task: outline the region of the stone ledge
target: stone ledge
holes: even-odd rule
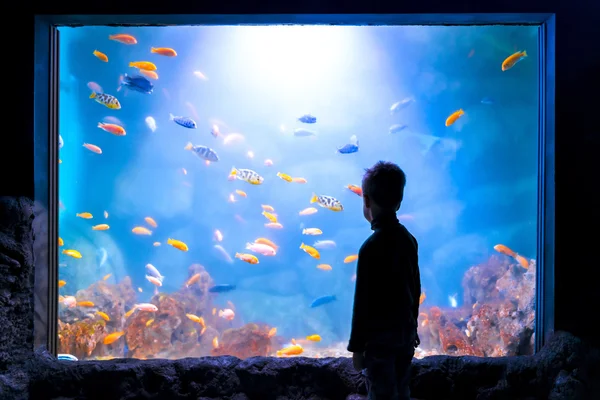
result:
[[[345,399],[356,394],[365,394],[365,386],[360,375],[353,370],[351,360],[347,358],[310,359],[301,357],[281,358],[256,357],[244,360],[226,356],[206,358],[174,360],[140,360],[128,359],[105,361],[60,362],[46,353],[39,352],[25,361],[14,365],[8,373],[0,377],[0,398],[5,399],[127,399],[255,399],[259,400],[308,399]],[[421,399],[587,399],[596,381],[600,362],[598,351],[590,349],[578,339],[567,333],[556,333],[545,349],[533,356],[494,358],[435,356],[413,361],[412,396]]]

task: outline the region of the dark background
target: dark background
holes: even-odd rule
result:
[[[225,2],[189,2],[174,0],[154,5],[150,2],[105,0],[92,2],[68,2],[64,0],[54,0],[32,8],[26,12],[17,12],[24,7],[18,4],[8,17],[2,61],[2,80],[3,114],[0,141],[0,195],[25,196],[33,198],[33,116],[34,14],[191,14],[347,13],[464,13],[556,13],[556,256],[555,279],[555,326],[557,330],[566,330],[600,345],[600,334],[596,330],[600,301],[600,283],[597,278],[600,264],[597,258],[600,245],[600,170],[598,154],[600,150],[600,1],[586,0],[555,1],[529,0],[480,0],[360,1],[307,0],[286,3],[269,0],[254,1],[229,0]]]

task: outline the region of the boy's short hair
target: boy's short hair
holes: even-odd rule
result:
[[[397,165],[391,162],[379,161],[373,167],[366,169],[363,177],[362,184],[363,193],[367,195],[370,199],[380,207],[384,209],[392,209],[397,210],[403,200],[404,188],[406,184],[406,176],[403,170]]]

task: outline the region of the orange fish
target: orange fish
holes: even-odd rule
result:
[[[201,325],[203,327],[205,327],[205,323],[204,319],[193,314],[186,314],[186,317],[192,321],[197,323]]]
[[[151,47],[151,53],[157,54],[170,57],[174,57],[178,55],[177,54],[175,50],[171,48],[166,48],[160,47],[162,48],[157,48]]]
[[[58,240],[58,244],[59,246],[63,246],[64,244],[64,243],[63,239],[59,237]]]
[[[60,288],[65,286],[66,285],[66,281],[62,280],[59,280],[58,283],[58,287]]]
[[[81,218],[88,219],[92,219],[93,217],[93,215],[91,213],[87,212],[83,212],[81,213],[77,213],[76,216]]]
[[[275,243],[268,239],[264,238],[259,238],[255,240],[255,243],[268,245],[269,246],[276,250],[278,250],[278,246]]]
[[[157,68],[155,64],[151,62],[145,61],[137,61],[133,62],[130,62],[128,67],[132,67],[137,68],[141,70],[146,70],[153,71],[157,70]]]
[[[295,355],[299,355],[303,353],[303,349],[301,346],[297,345],[294,345],[287,347],[277,351],[275,355],[280,356],[284,355],[286,356]]]
[[[235,256],[235,258],[237,258],[245,262],[252,264],[257,264],[259,263],[259,259],[255,256],[251,254],[241,253],[237,253],[236,251]]]
[[[84,143],[83,146],[84,147],[93,152],[97,154],[102,154],[102,152],[101,148],[97,146],[92,144]]]
[[[145,70],[140,68],[139,73],[142,75],[146,77],[151,79],[158,80],[159,78],[158,74],[154,71]]]
[[[305,178],[301,177],[294,177],[293,179],[292,177],[292,182],[302,184],[306,184],[307,182],[307,180]]]
[[[212,310],[212,314],[213,316],[216,315],[216,310],[217,312],[216,308],[213,308]]]
[[[350,263],[358,259],[358,255],[356,254],[352,255],[350,255],[346,257],[345,256],[344,263]]]
[[[101,311],[97,311],[96,314],[106,321],[110,321],[110,317],[105,313]]]
[[[518,51],[513,54],[505,59],[502,64],[502,71],[506,71],[511,68],[517,63],[527,57],[527,55],[526,51]]]
[[[419,299],[419,304],[421,304],[425,301],[426,297],[426,295],[424,291],[423,291],[420,296]]]
[[[331,265],[327,264],[321,264],[317,265],[317,268],[326,271],[331,271],[332,269]]]
[[[261,205],[262,209],[265,211],[269,212],[273,212],[275,211],[274,207],[273,207],[269,205]]]
[[[125,332],[121,332],[123,331],[119,332],[115,332],[108,335],[104,338],[103,343],[106,345],[112,344],[112,343],[116,342],[119,338],[125,334]]]
[[[320,254],[317,249],[314,248],[303,243],[301,243],[300,248],[312,257],[316,259],[320,259]]]
[[[158,226],[156,222],[153,218],[149,217],[146,217],[144,218],[147,224],[154,228],[158,228],[156,227]]]
[[[235,190],[236,193],[240,196],[245,198],[247,197],[247,193],[241,190]]]
[[[494,250],[503,254],[514,258],[517,254],[512,250],[506,246],[501,244],[498,244],[494,246]]]
[[[149,275],[146,275],[146,278],[149,282],[158,287],[160,287],[162,286],[162,282],[161,280]]]
[[[212,341],[213,348],[217,349],[219,347],[219,343],[218,338],[219,337],[215,336]]]
[[[111,133],[117,136],[124,136],[126,135],[126,131],[123,127],[116,124],[106,123],[99,122],[97,126],[98,128],[102,129],[107,132]]]
[[[137,42],[136,38],[130,35],[124,34],[118,34],[114,35],[110,35],[108,39],[112,40],[125,44],[131,45],[133,44],[137,44]]]
[[[109,276],[113,275],[110,273],[106,275],[101,279],[104,281],[105,281],[111,277]]]
[[[268,228],[277,229],[282,229],[283,227],[284,226],[280,223],[276,222],[269,222],[271,223],[266,223],[264,226]]]
[[[465,113],[461,108],[453,113],[447,118],[445,122],[445,126],[448,127],[455,123],[459,118],[465,114]]]
[[[274,327],[270,329],[267,336],[269,337],[267,338],[270,338],[276,335],[277,333],[277,329],[278,328]]]
[[[133,233],[140,235],[151,235],[152,233],[153,232],[148,229],[147,228],[138,226],[139,227],[134,227],[132,230]]]
[[[167,244],[168,244],[179,250],[187,252],[189,249],[186,243],[185,243],[181,241],[169,238],[168,237]]]
[[[526,258],[520,255],[516,255],[515,259],[523,268],[528,269],[530,265],[529,260]]]
[[[107,224],[100,224],[92,227],[93,230],[107,230],[109,229],[109,225]]]
[[[97,50],[94,50],[93,55],[97,57],[100,60],[104,62],[108,62],[108,57],[103,53]]]
[[[191,277],[189,279],[185,284],[186,287],[188,287],[199,281],[201,274],[200,273],[196,273]]]
[[[90,301],[79,301],[81,302],[77,302],[77,306],[84,307],[94,307],[94,303]]]
[[[302,216],[311,215],[318,212],[318,210],[317,209],[313,207],[309,207],[309,208],[304,209],[298,213]]]
[[[346,186],[349,190],[361,197],[363,196],[362,188],[356,185],[350,184]]]
[[[80,252],[76,250],[70,249],[66,249],[61,252],[64,254],[78,259],[82,258],[82,256]]]

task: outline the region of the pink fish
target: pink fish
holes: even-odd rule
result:
[[[218,315],[220,317],[226,319],[230,321],[234,319],[235,315],[234,311],[230,309],[227,309],[223,310],[219,310]]]
[[[145,311],[154,312],[158,311],[158,307],[156,305],[149,303],[140,303],[142,304],[138,304],[134,305],[134,308],[138,309],[136,310]]]
[[[102,87],[98,84],[92,81],[87,83],[88,88],[94,92],[99,93],[103,93],[103,91]]]
[[[259,243],[247,243],[246,245],[246,249],[253,251],[253,252],[261,254],[265,256],[272,256],[276,255],[276,250],[270,246],[265,244]]]

